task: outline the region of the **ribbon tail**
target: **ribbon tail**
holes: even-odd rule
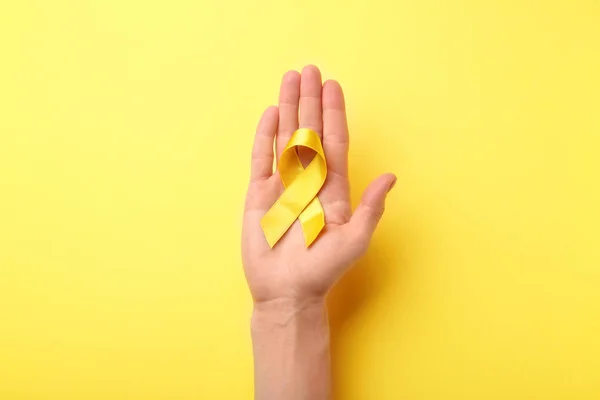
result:
[[[324,214],[321,204],[316,196],[312,201],[299,216],[306,245],[306,248],[310,246],[318,236],[325,225]]]

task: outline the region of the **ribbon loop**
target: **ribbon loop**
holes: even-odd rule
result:
[[[270,247],[273,247],[291,226],[296,219],[300,221],[307,248],[316,239],[325,224],[323,208],[317,196],[326,179],[327,171],[326,161],[320,138],[314,130],[302,128],[295,131],[282,153],[278,164],[278,168],[285,190],[263,217],[261,221],[261,226]],[[316,152],[315,156],[305,169],[298,156],[297,147],[306,147]]]

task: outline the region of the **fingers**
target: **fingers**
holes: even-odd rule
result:
[[[338,82],[330,80],[324,82],[322,96],[323,120],[323,145],[326,156],[328,172],[326,184],[319,196],[326,211],[326,218],[328,223],[339,224],[344,224],[348,222],[351,214],[350,191],[348,177],[348,149],[349,143],[344,98],[342,90]]]
[[[325,153],[327,158],[328,170],[338,177],[344,178],[348,178],[348,160],[349,138],[344,97],[341,86],[335,80],[329,80],[324,83],[322,97],[323,119],[323,144]]]
[[[298,129],[298,115],[301,77],[297,71],[289,71],[283,77],[280,89],[279,100],[279,124],[276,141],[277,155],[278,160],[286,145],[294,131]]]
[[[299,126],[302,128],[308,128],[313,130],[321,135],[323,130],[323,122],[321,96],[322,90],[321,75],[319,69],[315,66],[309,65],[303,68],[301,75],[300,98],[299,103],[300,109]]]
[[[376,179],[368,186],[363,195],[360,203],[347,226],[354,241],[357,247],[362,248],[366,248],[376,228],[379,221],[383,215],[385,207],[385,199],[387,194],[393,187],[396,182],[396,176],[392,174],[384,174]]]
[[[277,107],[273,106],[266,109],[261,118],[258,125],[252,150],[251,177],[252,181],[260,180],[269,178],[272,174],[273,170],[273,145],[278,126],[279,114]]]

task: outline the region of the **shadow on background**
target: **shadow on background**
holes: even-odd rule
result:
[[[345,379],[347,366],[346,361],[355,358],[351,355],[356,352],[356,342],[345,339],[352,330],[365,328],[358,325],[354,322],[370,318],[364,316],[364,312],[372,312],[376,309],[379,318],[387,318],[385,309],[370,306],[389,290],[402,291],[406,280],[405,258],[403,248],[404,229],[400,229],[400,221],[387,221],[385,230],[380,228],[368,251],[338,283],[331,292],[328,299],[328,309],[330,325],[331,343],[332,376],[334,393],[344,392],[341,387],[347,379]]]
[[[385,213],[374,236],[368,251],[344,276],[331,292],[328,299],[328,310],[330,323],[332,372],[334,394],[340,395],[345,380],[346,360],[352,359],[356,343],[345,339],[349,332],[356,329],[364,329],[353,323],[365,319],[364,313],[377,310],[377,314],[384,318],[386,310],[382,308],[370,307],[373,302],[390,290],[402,291],[405,286],[407,257],[406,246],[409,241],[408,232],[412,232],[409,224],[415,225],[405,217],[409,211],[401,212]],[[376,153],[368,141],[364,143],[353,143],[352,147],[363,153],[356,157],[350,156],[350,175],[352,190],[353,206],[357,205],[364,190],[370,181],[382,173],[389,172],[384,166],[377,165],[377,158],[370,155]],[[387,209],[407,206],[401,200],[402,193],[390,193],[386,205]],[[360,158],[372,160],[368,166],[361,165]],[[397,186],[402,187],[401,175]]]

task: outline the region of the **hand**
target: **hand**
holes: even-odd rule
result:
[[[335,283],[366,250],[377,225],[384,211],[385,197],[396,181],[394,174],[385,174],[374,180],[366,190],[357,209],[352,214],[348,174],[348,156],[349,140],[344,99],[341,87],[336,81],[329,80],[322,85],[320,72],[315,66],[306,66],[301,73],[290,71],[283,77],[279,98],[279,107],[269,107],[264,113],[258,125],[252,155],[251,177],[245,208],[242,241],[242,255],[246,277],[256,306],[282,302],[293,305],[314,301],[321,302]],[[273,145],[275,140],[278,159],[292,133],[300,127],[310,128],[321,136],[328,167],[327,179],[318,196],[324,210],[326,225],[320,235],[310,247],[306,248],[300,224],[297,220],[274,247],[270,249],[261,229],[260,220],[284,190],[278,171],[273,173]],[[308,164],[314,155],[300,152],[300,157],[304,165]]]

